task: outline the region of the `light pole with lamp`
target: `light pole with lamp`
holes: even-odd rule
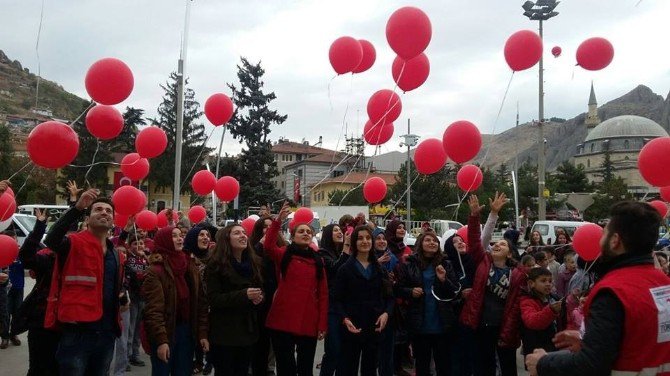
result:
[[[538,120],[539,135],[538,148],[538,214],[539,220],[546,220],[546,203],[544,195],[545,187],[545,167],[546,169],[544,132],[543,128],[544,118],[544,103],[543,80],[543,57],[541,56],[539,62],[539,90],[538,97],[539,101]],[[539,21],[539,33],[541,40],[543,37],[543,22],[560,14],[554,10],[561,1],[551,0],[538,0],[534,2],[529,0],[522,5],[524,11],[523,15],[533,21],[535,20]]]
[[[418,135],[411,134],[410,129],[410,119],[408,119],[407,124],[407,129],[408,131],[406,135],[401,135],[400,137],[405,140],[400,143],[400,147],[407,146],[406,172],[407,176],[407,190],[406,199],[407,217],[406,221],[407,225],[407,231],[409,231],[411,224],[411,198],[410,194],[411,176],[410,172],[411,168],[410,164],[411,162],[410,151],[411,147],[413,147],[417,145],[419,137]]]

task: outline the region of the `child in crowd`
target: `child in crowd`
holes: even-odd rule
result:
[[[577,308],[573,309],[572,311],[568,313],[567,330],[577,330],[582,331],[582,335],[583,333],[582,328],[584,320],[584,314],[583,310],[584,304],[586,300],[586,297],[581,297],[579,300],[579,304]]]
[[[556,350],[552,340],[557,331],[557,320],[561,311],[562,301],[557,299],[557,297],[551,293],[552,287],[552,277],[551,273],[547,268],[537,267],[530,270],[528,274],[528,293],[521,296],[520,304],[522,323],[522,332],[523,354],[526,355],[531,353],[536,349],[542,349],[549,352]]]
[[[546,246],[542,249],[547,258],[547,264],[546,268],[552,273],[553,292],[556,292],[556,286],[558,279],[560,264],[556,260],[554,247],[550,246]]]
[[[521,259],[521,264],[526,267],[529,268],[534,268],[536,265],[535,259],[532,255],[528,254],[525,254]]]
[[[556,285],[557,294],[562,298],[568,294],[568,285],[571,279],[577,270],[577,266],[575,256],[577,255],[573,252],[567,252],[564,257],[564,263],[565,269],[559,273],[558,279],[559,279]]]
[[[546,253],[543,251],[539,251],[533,254],[533,255],[536,265],[542,268],[547,268],[548,266],[548,261]]]

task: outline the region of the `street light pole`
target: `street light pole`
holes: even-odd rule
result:
[[[185,65],[187,49],[189,23],[190,19],[190,10],[191,0],[186,0],[186,6],[184,26],[184,31],[180,55],[178,62],[177,85],[177,103],[176,120],[175,159],[175,165],[173,191],[173,203],[172,208],[176,211],[180,210],[181,168],[183,133],[184,90],[185,78]]]
[[[415,147],[418,142],[419,136],[417,135],[411,134],[410,119],[407,119],[407,134],[399,136],[405,140],[400,143],[400,147],[407,146],[406,172],[407,180],[406,209],[407,207],[407,220],[406,220],[408,228],[411,227],[410,221],[411,221],[411,176],[410,172],[411,168],[411,158],[410,153],[411,147]]]

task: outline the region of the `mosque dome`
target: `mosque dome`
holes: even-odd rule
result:
[[[644,117],[632,115],[622,115],[604,121],[590,131],[584,142],[607,139],[628,138],[647,138],[651,139],[659,137],[667,137],[668,133],[657,123],[650,119]]]

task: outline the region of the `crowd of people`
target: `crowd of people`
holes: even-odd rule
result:
[[[555,244],[545,246],[539,233],[532,234],[528,248],[519,247],[517,232],[492,243],[491,239],[500,211],[509,200],[501,193],[489,201],[490,211],[483,227],[479,218],[483,207],[475,195],[470,195],[467,236],[451,235],[441,250],[439,237],[427,225],[412,248],[404,244],[406,224],[395,219],[381,229],[361,216],[346,215],[323,228],[318,247],[314,243],[315,232],[309,223],[297,223],[286,240],[281,231],[292,209],[285,203],[276,215],[263,212],[249,235],[240,223],[218,228],[206,222],[191,225],[187,220],[170,221],[168,226],[148,232],[135,227],[132,216],[124,228],[114,227],[114,205],[93,188],[82,192],[70,182],[72,207],[51,226],[42,244],[48,213],[37,210],[37,223],[21,247],[17,260],[0,274],[1,348],[22,345],[17,335],[28,331],[29,375],[120,375],[134,367],[150,367],[152,375],[184,375],[199,374],[264,376],[273,371],[277,376],[312,375],[315,364],[321,375],[409,375],[408,367],[417,375],[517,375],[518,366],[526,367],[531,375],[661,375],[670,373],[670,282],[667,256],[652,253],[661,219],[653,208],[640,202],[623,202],[615,205],[601,242],[602,254],[595,262],[585,262],[575,253],[568,233],[558,232]],[[35,278],[35,288],[24,298],[24,268]],[[324,357],[316,359],[317,341],[324,340]],[[140,359],[141,350],[150,355],[150,366]],[[524,365],[517,364],[517,349],[524,355]],[[0,181],[0,194],[8,185]]]

